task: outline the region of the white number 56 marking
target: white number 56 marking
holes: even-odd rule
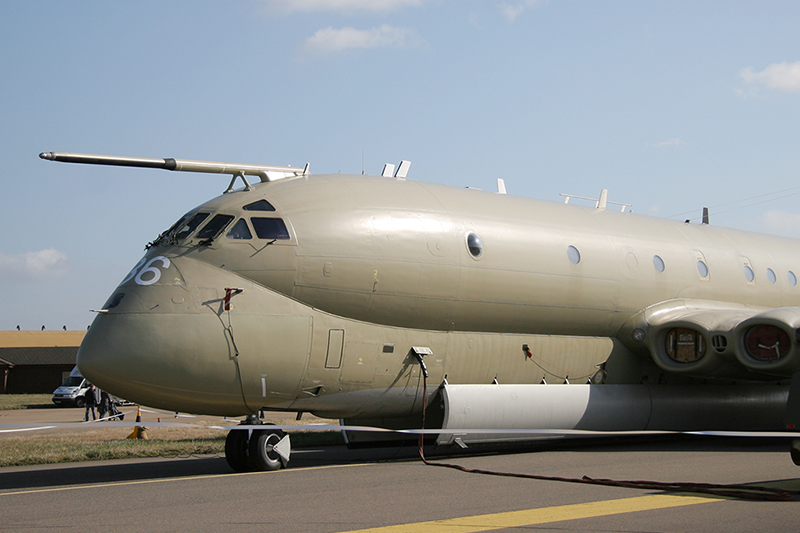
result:
[[[139,285],[150,285],[155,283],[161,278],[161,270],[153,265],[157,262],[161,262],[162,268],[167,269],[170,265],[169,259],[163,256],[152,257],[148,262],[147,258],[142,258],[119,285],[123,285],[132,279]]]

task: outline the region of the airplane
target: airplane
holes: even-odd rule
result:
[[[100,308],[78,352],[77,366],[87,379],[116,395],[148,406],[200,414],[245,416],[241,430],[228,432],[225,458],[235,471],[275,470],[287,466],[292,446],[284,430],[259,423],[260,410],[287,411],[341,419],[349,446],[372,445],[386,434],[354,431],[354,427],[405,429],[424,427],[441,447],[528,440],[535,431],[665,431],[786,432],[800,424],[800,242],[792,239],[635,214],[610,208],[605,190],[593,207],[506,195],[503,183],[493,192],[408,180],[409,162],[385,166],[381,175],[312,174],[309,168],[46,152],[39,157],[53,161],[230,174],[230,186],[219,196],[188,212],[148,244],[144,255]],[[793,460],[800,465],[800,439],[793,438],[790,447]]]

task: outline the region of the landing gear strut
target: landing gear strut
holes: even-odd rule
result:
[[[248,427],[246,428],[231,430],[226,438],[225,451],[226,460],[231,468],[238,472],[268,471],[277,470],[287,465],[291,451],[290,436],[278,429],[268,429],[269,424],[262,424],[255,415],[251,415],[240,425]]]

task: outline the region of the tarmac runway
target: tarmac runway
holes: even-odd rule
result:
[[[792,501],[754,501],[705,495],[486,475],[424,465],[413,447],[358,450],[335,447],[294,450],[289,468],[277,472],[234,474],[221,456],[96,462],[0,469],[0,531],[208,531],[347,532],[367,529],[383,533],[407,532],[540,531],[709,532],[800,531],[800,504],[796,495]],[[429,459],[487,470],[577,478],[583,477],[734,484],[756,484],[800,491],[800,469],[790,461],[787,441],[682,437],[659,441],[586,441],[578,444],[548,443],[504,452],[472,450],[447,456],[429,449]]]

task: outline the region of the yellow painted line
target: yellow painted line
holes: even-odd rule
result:
[[[651,510],[722,501],[723,498],[673,495],[662,494],[542,508],[431,521],[357,530],[350,533],[468,533],[534,525],[571,520]]]

